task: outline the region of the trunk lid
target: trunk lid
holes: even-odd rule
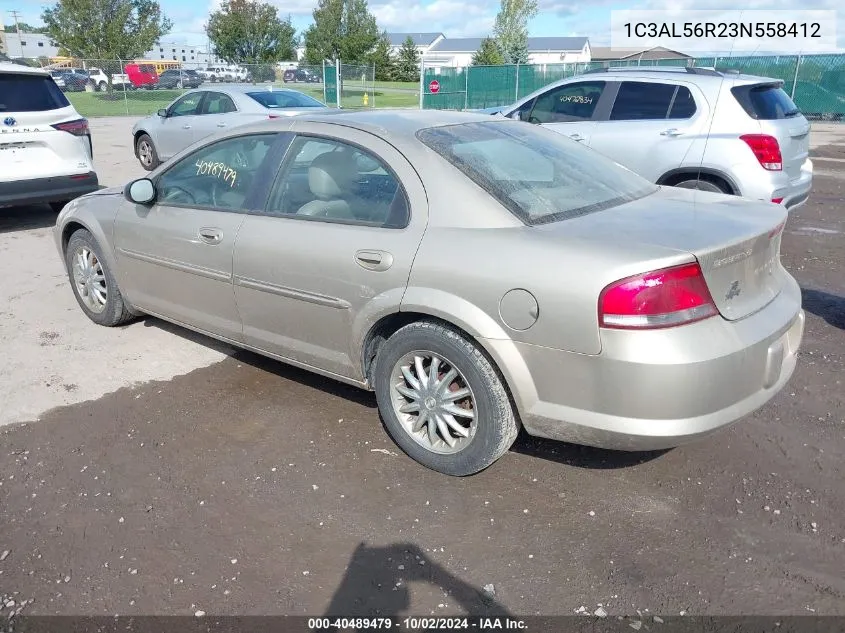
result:
[[[538,230],[558,231],[571,237],[592,240],[620,248],[633,243],[656,246],[692,254],[698,261],[717,309],[726,320],[738,320],[760,310],[777,297],[782,288],[783,277],[780,273],[780,248],[782,232],[787,216],[786,210],[778,205],[707,192],[669,187],[665,187],[653,195],[607,210],[560,222],[539,226]]]

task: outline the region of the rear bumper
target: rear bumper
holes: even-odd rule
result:
[[[602,448],[628,451],[657,450],[683,445],[728,426],[763,406],[787,384],[796,366],[797,354],[803,336],[804,320],[799,286],[789,277],[789,286],[767,308],[735,323],[716,317],[672,331],[632,332],[606,330],[602,332],[603,349],[600,355],[583,355],[513,342],[520,358],[510,366],[526,370],[519,376],[509,372],[508,380],[525,429],[531,435]],[[502,342],[486,340],[496,355]],[[505,357],[512,353],[501,348]]]
[[[85,174],[69,176],[62,176],[5,182],[0,182],[0,207],[16,205],[25,205],[67,201],[99,189],[99,181],[96,173],[92,171]]]
[[[780,204],[790,211],[796,210],[808,201],[813,179],[813,165],[812,160],[808,158],[801,167],[800,172],[797,177],[790,179],[786,172],[767,172],[756,165],[743,165],[739,169],[736,165],[732,175],[740,187],[740,195],[748,198],[769,201],[776,199],[782,199]]]

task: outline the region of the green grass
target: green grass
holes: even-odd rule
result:
[[[408,90],[419,92],[419,82],[410,82],[388,81],[375,81],[375,89],[384,89],[382,88],[393,89]]]
[[[132,116],[148,116],[167,106],[184,91],[178,90],[137,90],[128,92],[118,91],[111,93],[91,93],[87,92],[65,93],[69,100],[81,115],[87,117]],[[363,87],[346,85],[343,92],[341,103],[344,108],[360,108],[367,107],[388,108],[396,107],[401,108],[416,107],[419,103],[418,93],[410,91],[394,91],[386,87],[387,91],[377,90],[368,92],[368,105],[364,105],[363,98],[365,91]],[[323,101],[323,87],[297,85],[295,89]]]

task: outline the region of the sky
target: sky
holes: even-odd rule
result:
[[[794,0],[745,0],[745,6],[732,6],[728,0],[595,0],[583,3],[561,0],[539,0],[539,14],[529,25],[530,36],[587,36],[593,46],[608,46],[610,42],[610,9],[657,9],[675,12],[693,9],[734,9],[783,10],[796,8]],[[370,7],[382,29],[391,32],[442,32],[448,37],[479,37],[490,34],[500,0],[369,0]],[[189,0],[159,0],[165,12],[174,21],[174,30],[164,39],[197,46],[207,44],[203,26],[209,12],[217,8],[218,0],[211,0],[205,5]],[[311,13],[318,0],[270,0],[278,7],[282,15],[290,15],[294,25],[300,33],[311,23]],[[11,23],[9,11],[16,10],[21,14],[21,21],[40,23],[39,15],[48,4],[35,0],[0,0],[0,10],[5,16],[5,23]],[[799,5],[804,9],[837,9],[842,0],[807,0]],[[837,44],[840,49],[845,49],[845,9],[838,13],[837,28]]]

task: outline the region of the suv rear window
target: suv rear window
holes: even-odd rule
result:
[[[71,104],[50,76],[22,74],[2,73],[0,77],[0,112],[37,112],[53,110],[67,107]]]
[[[741,86],[732,88],[732,93],[748,115],[757,120],[779,120],[799,116],[800,110],[779,84]]]
[[[620,205],[654,193],[658,188],[649,181],[598,153],[545,127],[506,120],[491,122],[469,123],[422,129],[416,134],[420,141],[442,156],[471,180],[484,189],[526,224],[535,225],[572,218]]]

